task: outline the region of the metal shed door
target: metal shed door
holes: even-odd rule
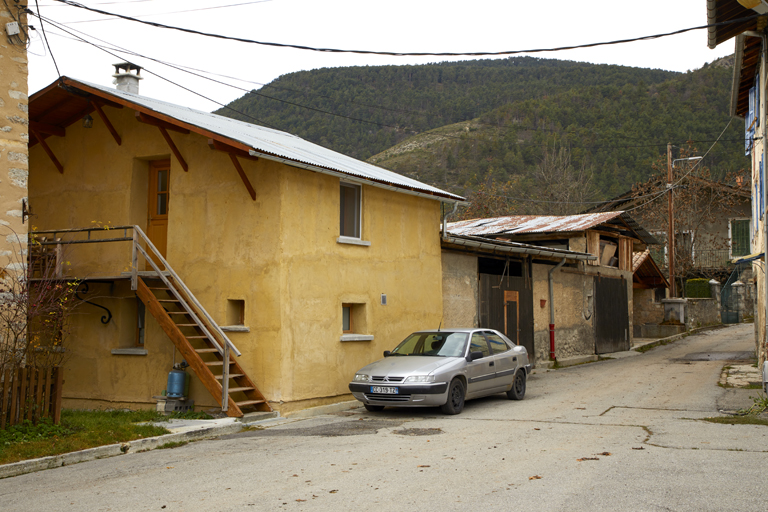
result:
[[[629,326],[627,284],[624,278],[619,279],[615,278],[595,277],[595,353],[600,354],[629,350]]]

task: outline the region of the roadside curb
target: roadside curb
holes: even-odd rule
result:
[[[711,325],[692,329],[688,331],[664,338],[661,338],[649,343],[644,344],[638,347],[633,347],[631,350],[642,353],[657,347],[668,344],[691,335],[710,330],[716,330],[728,327],[735,324],[718,324],[716,325]],[[635,350],[642,347],[649,347],[643,351]]]
[[[239,432],[246,427],[263,421],[249,423],[235,422],[225,425],[208,427],[185,432],[173,433],[121,443],[96,447],[74,452],[22,461],[4,465],[0,465],[0,479],[17,476],[24,474],[100,459],[122,455],[139,453],[156,449],[169,444],[202,440]],[[268,419],[263,422],[275,421],[273,419]]]

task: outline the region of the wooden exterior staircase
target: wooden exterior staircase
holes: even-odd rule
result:
[[[266,399],[235,359],[240,353],[176,274],[138,226],[133,226],[132,287],[142,301],[206,388],[230,417],[242,417],[245,409],[259,411],[272,411]],[[157,274],[143,279],[138,276],[138,256],[139,252]],[[142,246],[143,241],[153,256],[151,258]]]

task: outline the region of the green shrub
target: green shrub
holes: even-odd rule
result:
[[[705,278],[698,278],[696,279],[690,279],[686,281],[685,287],[686,297],[691,298],[711,298],[709,280]]]

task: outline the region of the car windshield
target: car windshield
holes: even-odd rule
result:
[[[426,356],[449,357],[460,357],[464,355],[467,337],[467,333],[461,332],[436,332],[432,333],[415,333],[410,335],[390,353],[394,356]]]

